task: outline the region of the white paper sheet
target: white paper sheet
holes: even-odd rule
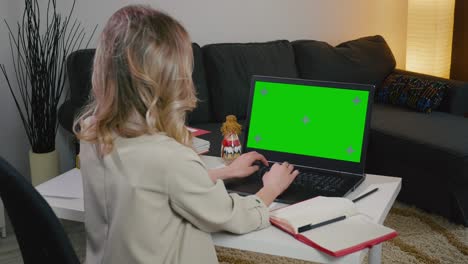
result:
[[[203,162],[204,162],[208,169],[215,169],[225,167],[225,165],[221,158],[220,157],[216,157],[210,156],[201,155],[200,157]]]
[[[64,198],[71,199],[83,199],[83,189],[82,178],[80,170],[75,168],[67,172],[52,179],[37,186],[36,188],[43,196]]]

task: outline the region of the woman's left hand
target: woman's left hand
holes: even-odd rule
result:
[[[246,177],[251,175],[259,169],[259,165],[254,165],[253,163],[258,160],[266,166],[269,167],[268,162],[264,156],[257,152],[253,151],[248,153],[243,154],[234,160],[231,164],[227,166],[228,170],[228,178],[241,178]]]
[[[258,160],[266,166],[269,166],[268,162],[264,156],[257,152],[253,151],[248,153],[243,154],[237,158],[229,165],[223,168],[209,170],[209,175],[211,179],[215,182],[219,179],[223,180],[231,178],[241,178],[246,177],[251,175],[259,169],[259,165],[254,165],[253,163]]]

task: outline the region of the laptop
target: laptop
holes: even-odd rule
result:
[[[351,192],[365,180],[364,170],[369,131],[371,107],[375,86],[369,85],[259,76],[253,76],[251,86],[243,144],[245,152],[256,151],[262,154],[267,158],[270,165],[286,161],[294,165],[300,173],[288,189],[279,196],[277,201],[285,203],[294,203],[317,196],[342,197]],[[247,178],[229,180],[225,182],[227,190],[244,195],[254,194],[263,186],[262,176],[270,169],[266,166]]]

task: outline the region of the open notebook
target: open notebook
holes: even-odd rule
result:
[[[319,196],[308,200],[275,210],[271,212],[270,222],[275,226],[295,237],[298,240],[310,246],[336,257],[342,256],[380,243],[393,238],[398,235],[394,230],[379,224],[374,223],[369,217],[358,212],[353,202],[345,198]],[[324,224],[328,222],[332,223]]]

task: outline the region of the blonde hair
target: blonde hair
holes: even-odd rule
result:
[[[99,149],[103,155],[110,153],[113,148],[115,135],[123,137],[137,137],[142,135],[163,132],[182,144],[191,146],[191,135],[185,127],[186,112],[194,109],[197,101],[191,76],[193,68],[193,56],[190,38],[187,32],[176,20],[161,12],[146,6],[138,5],[130,5],[119,10],[111,16],[101,34],[94,58],[92,80],[92,91],[90,101],[83,111],[74,122],[74,131],[78,139],[88,141],[99,145]]]
[[[242,126],[237,122],[237,119],[235,115],[228,115],[227,117],[226,115],[226,120],[222,125],[221,129],[220,129],[224,137],[232,133],[234,133],[238,135],[241,133]]]

